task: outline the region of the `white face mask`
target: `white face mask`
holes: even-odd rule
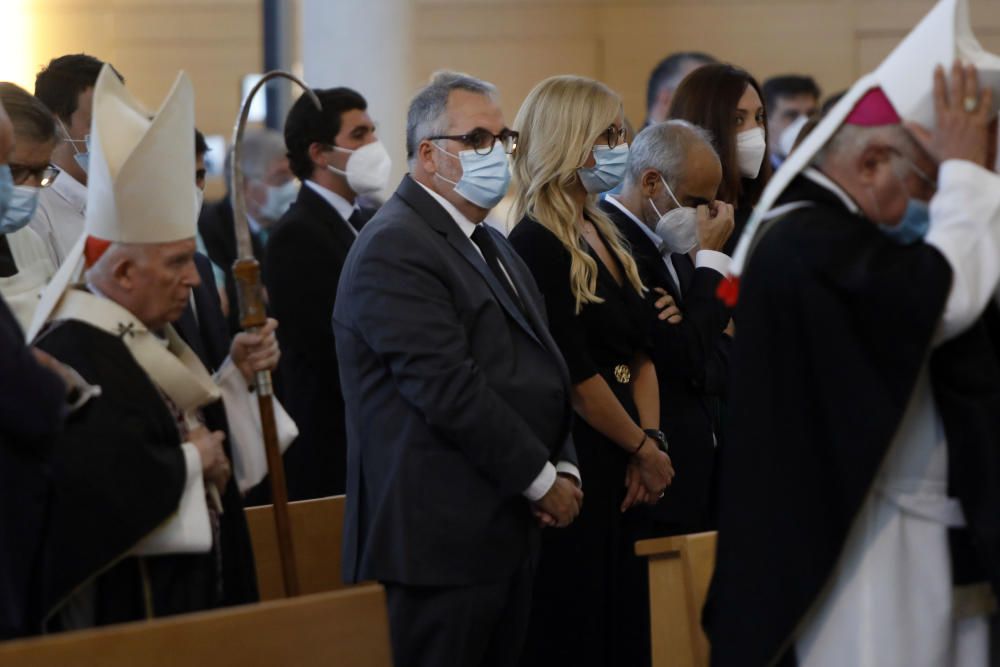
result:
[[[328,165],[329,170],[334,173],[345,177],[351,190],[360,195],[369,194],[380,191],[387,187],[392,166],[391,158],[381,141],[375,141],[353,151],[333,145],[333,150],[350,154],[344,171]]]
[[[754,128],[738,133],[737,138],[737,152],[740,171],[743,177],[753,179],[757,178],[761,168],[766,150],[766,136],[763,128]]]
[[[204,191],[200,188],[196,186],[195,191],[196,198],[195,211],[196,218],[200,216],[204,201]]]
[[[265,202],[259,209],[259,215],[271,221],[278,221],[288,209],[297,197],[300,188],[297,180],[292,179],[280,186],[267,186],[267,193]]]
[[[684,254],[689,252],[698,246],[697,210],[693,208],[681,206],[666,181],[661,174],[660,179],[674,203],[676,207],[661,215],[652,199],[647,199],[658,217],[655,228],[655,232],[662,240],[666,249],[670,252]]]
[[[808,115],[801,114],[783,130],[778,139],[778,149],[782,158],[787,157],[792,151],[802,129],[808,123],[809,119]]]

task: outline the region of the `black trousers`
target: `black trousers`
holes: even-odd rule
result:
[[[437,587],[413,586],[382,582],[386,589],[394,667],[516,667],[524,642],[530,610],[533,567],[531,558],[526,558],[511,577],[500,582],[456,587]]]

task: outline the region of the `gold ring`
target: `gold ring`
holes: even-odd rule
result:
[[[978,99],[974,96],[968,96],[964,98],[964,108],[966,112],[971,113],[975,112],[978,107]]]

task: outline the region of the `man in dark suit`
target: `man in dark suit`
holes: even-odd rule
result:
[[[569,373],[546,327],[542,298],[527,268],[502,236],[481,223],[507,190],[513,135],[505,126],[493,86],[462,74],[440,73],[410,102],[406,142],[411,172],[366,228],[348,256],[333,313],[348,425],[348,478],[343,562],[345,581],[378,580],[386,586],[395,665],[516,665],[529,616],[532,577],[540,541],[539,525],[566,526],[577,516],[582,499],[570,435],[571,415]]]
[[[285,142],[292,171],[303,183],[299,196],[271,233],[262,272],[273,314],[283,323],[278,335],[284,352],[282,363],[282,401],[301,432],[284,457],[290,499],[300,500],[344,493],[346,461],[344,414],[331,321],[341,269],[360,228],[373,212],[357,205],[358,194],[371,193],[373,171],[383,170],[381,187],[385,187],[389,164],[385,162],[373,168],[353,160],[355,155],[372,155],[372,150],[389,159],[376,137],[374,123],[366,111],[367,103],[360,94],[345,87],[315,91],[323,107],[318,111],[305,94],[293,106],[286,119]]]
[[[298,194],[299,184],[290,169],[282,137],[277,131],[269,129],[253,129],[245,133],[241,160],[244,177],[243,188],[254,256],[262,263],[269,234],[274,225],[288,209]],[[228,191],[224,198],[204,206],[199,217],[198,228],[209,257],[225,274],[225,288],[229,308],[228,325],[230,335],[235,335],[241,330],[235,282],[231,268],[237,256],[231,195]],[[230,174],[232,154],[231,150],[227,155],[225,173]]]
[[[660,387],[661,421],[678,475],[665,497],[653,510],[656,534],[667,535],[710,530],[713,468],[720,415],[720,399],[726,387],[729,311],[714,294],[728,268],[729,258],[720,251],[733,229],[732,207],[714,200],[721,178],[721,164],[705,132],[683,121],[670,121],[645,128],[632,143],[627,176],[621,194],[607,197],[601,205],[629,242],[644,284],[651,289],[661,311],[652,324],[655,363]],[[694,261],[690,254],[697,248]]]

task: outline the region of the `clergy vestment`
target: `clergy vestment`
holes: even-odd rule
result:
[[[52,490],[42,560],[42,610],[49,629],[122,622],[256,600],[253,560],[238,493],[231,479],[222,497],[222,514],[209,517],[199,455],[192,444],[183,443],[177,420],[187,406],[134,357],[130,345],[135,338],[154,336],[117,304],[85,294],[83,305],[67,312],[57,310],[54,325],[41,336],[37,346],[75,368],[91,384],[101,386],[101,395],[67,419],[65,431],[51,449]],[[186,522],[180,539],[167,541],[157,539],[171,520]],[[185,366],[199,364],[193,354],[173,335],[168,353],[186,349]],[[94,313],[103,309],[114,317],[97,314],[81,319],[83,311]],[[212,382],[203,368],[202,381]],[[189,388],[187,375],[180,380]]]
[[[761,235],[742,282],[733,355],[732,406],[726,446],[720,453],[720,527],[717,565],[705,614],[714,665],[856,665],[860,666],[977,664],[986,646],[984,581],[1000,584],[1000,462],[995,455],[1000,444],[1000,367],[995,346],[980,318],[1000,279],[1000,177],[968,162],[950,161],[940,166],[940,190],[931,203],[931,227],[925,242],[900,246],[885,236],[834,182],[812,169],[794,180]]]

